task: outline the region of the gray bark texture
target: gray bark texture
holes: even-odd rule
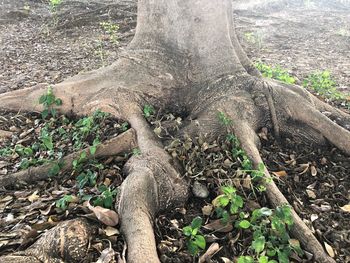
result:
[[[228,0],[139,0],[136,33],[133,40],[125,51],[113,65],[91,72],[80,74],[53,87],[54,94],[63,100],[62,113],[88,114],[98,108],[115,116],[128,120],[136,132],[137,142],[142,154],[131,158],[124,169],[128,176],[123,185],[116,209],[121,216],[121,228],[126,238],[128,249],[128,263],[148,262],[153,263],[159,262],[153,230],[153,219],[159,211],[184,204],[188,191],[188,186],[143,117],[142,106],[147,104],[180,112],[187,111],[189,123],[180,133],[195,136],[203,132],[213,138],[224,132],[217,118],[218,111],[223,112],[234,121],[232,130],[240,140],[243,147],[256,165],[262,162],[258,149],[259,143],[257,132],[262,127],[268,127],[274,130],[276,136],[291,135],[299,137],[303,140],[321,143],[328,141],[346,153],[350,155],[350,132],[344,127],[350,123],[349,115],[322,102],[305,90],[295,85],[288,85],[275,81],[263,79],[258,71],[254,68],[238,42],[234,27],[232,2]],[[36,103],[41,94],[45,93],[46,86],[37,87],[0,94],[0,106],[12,110],[41,110],[41,106]],[[292,213],[296,223],[293,233],[300,240],[305,248],[313,253],[317,262],[335,262],[327,254],[317,240],[296,213]],[[32,248],[18,255],[10,255],[0,259],[1,262],[26,262],[43,262],[39,260],[28,261],[33,258],[33,249],[38,251],[38,245],[34,244]],[[288,202],[273,182],[266,185],[271,204],[277,206]],[[75,262],[74,257],[66,258],[66,254],[62,253],[46,262]],[[60,238],[67,239],[72,236],[67,227],[59,225],[55,228],[62,230]],[[79,226],[84,237],[89,237],[85,220]],[[51,236],[57,233],[53,230],[42,237],[47,242],[54,242]],[[86,253],[86,245],[82,240],[76,248],[81,250],[81,254]],[[332,119],[339,120],[337,125]],[[45,252],[47,256],[53,253]],[[266,169],[266,176],[270,176]]]

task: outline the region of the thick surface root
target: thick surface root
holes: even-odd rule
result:
[[[6,256],[0,257],[0,262],[5,263],[35,263],[50,262],[54,263],[73,262],[79,262],[86,256],[88,249],[88,245],[92,230],[86,220],[82,219],[76,219],[74,220],[64,221],[48,231],[40,237],[40,239],[30,247],[24,251],[14,253]]]
[[[117,209],[121,217],[121,228],[126,238],[128,246],[128,262],[138,263],[139,262],[146,262],[153,263],[160,262],[157,255],[155,239],[153,229],[153,220],[157,212],[184,203],[187,198],[188,193],[188,189],[187,185],[178,172],[171,163],[171,158],[163,149],[145,120],[141,114],[136,115],[132,115],[129,119],[131,126],[137,131],[138,139],[138,144],[141,152],[141,156],[135,156],[129,160],[125,167],[125,172],[129,175],[123,183],[121,190]]]
[[[63,158],[59,161],[60,169],[60,173],[68,172],[72,169],[73,165],[73,160],[78,159],[82,152],[86,153],[86,159],[106,157],[119,154],[125,152],[129,152],[136,147],[136,135],[134,129],[130,129],[119,136],[108,140],[101,144],[97,146],[95,154],[91,155],[89,147],[82,150],[68,155]],[[37,181],[47,179],[49,172],[52,167],[52,163],[48,163],[37,167],[32,167],[12,174],[4,175],[0,177],[0,185],[3,187],[13,186],[24,182],[29,183],[33,183]]]

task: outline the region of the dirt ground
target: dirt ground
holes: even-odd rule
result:
[[[76,1],[64,0],[55,13],[49,10],[48,0],[0,0],[0,93],[32,86],[39,83],[55,84],[80,72],[87,71],[111,64],[116,60],[121,50],[131,41],[136,23],[136,1],[116,1],[108,0],[94,1],[82,0]],[[271,1],[235,1],[237,7],[235,11],[236,27],[241,42],[249,57],[255,61],[260,60],[268,64],[278,64],[285,68],[300,81],[311,72],[329,70],[337,81],[339,90],[350,92],[350,4],[346,5],[347,1]],[[350,242],[349,213],[339,212],[339,207],[346,205],[350,198],[349,158],[336,151],[314,149],[288,143],[283,151],[270,140],[262,151],[269,169],[276,171],[285,170],[290,176],[281,180],[280,186],[297,211],[313,228],[320,241],[330,244],[336,251],[339,262],[350,262]],[[317,167],[319,177],[312,177],[309,170],[302,174],[298,169],[290,168],[286,163],[294,158],[296,167],[305,164]],[[100,22],[111,22],[120,26],[116,33],[118,42],[113,41]],[[310,190],[316,194],[316,198],[310,197]]]

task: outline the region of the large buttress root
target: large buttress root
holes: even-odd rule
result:
[[[345,153],[350,155],[350,131],[346,130],[350,117],[347,113],[337,110],[330,106],[327,106],[309,93],[296,86],[284,85],[276,82],[269,87],[273,98],[273,103],[276,107],[279,114],[279,119],[277,120],[278,124],[284,126],[284,130],[289,129],[288,124],[289,119],[293,120],[299,123],[301,127],[305,127],[307,129],[313,129],[317,133],[325,137],[330,142]],[[338,124],[321,112],[321,111],[326,109],[335,117],[340,119],[341,123]],[[312,139],[311,133],[310,138]],[[340,124],[344,126],[343,128]]]
[[[159,262],[153,229],[153,218],[157,212],[184,203],[187,198],[188,193],[188,189],[187,185],[178,172],[171,163],[171,157],[165,152],[163,148],[158,142],[155,136],[142,115],[138,114],[132,116],[128,119],[131,125],[137,132],[138,143],[141,153],[139,156],[132,157],[125,166],[125,171],[129,174],[125,181],[123,182],[118,203],[118,211],[121,217],[121,228],[126,238],[128,246],[128,262],[136,263],[141,262],[154,263]]]
[[[291,230],[292,235],[297,238],[301,242],[305,249],[309,251],[313,254],[315,259],[319,262],[326,263],[335,263],[335,260],[328,256],[319,242],[302,220],[293,209],[292,214],[294,222],[294,225]],[[251,159],[253,163],[256,167],[263,162],[256,145],[254,142],[255,133],[246,122],[235,122],[235,133],[241,143],[242,148],[243,148]],[[272,205],[275,207],[279,206],[283,204],[288,204],[287,200],[277,187],[273,180],[266,180],[269,181],[265,184],[266,188],[266,193]],[[265,167],[265,175],[267,179],[273,179],[266,168]]]

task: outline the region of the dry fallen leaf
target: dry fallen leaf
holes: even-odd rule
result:
[[[40,197],[38,194],[37,196],[38,192],[39,191],[35,191],[32,195],[30,195],[27,199],[32,203],[38,200]]]
[[[212,243],[211,245],[203,255],[199,258],[198,263],[202,263],[210,261],[210,258],[216,253],[220,250],[220,247],[218,243]]]
[[[213,206],[209,204],[207,205],[206,205],[202,207],[202,211],[203,215],[209,216],[213,210]]]
[[[312,177],[313,176],[316,176],[317,175],[317,171],[316,167],[312,165],[310,168],[311,172]]]
[[[312,190],[308,190],[307,188],[306,192],[309,197],[313,199],[316,199],[316,195]]]
[[[87,207],[94,213],[98,220],[105,224],[106,225],[110,226],[114,226],[118,224],[119,220],[119,216],[118,215],[115,211],[98,206],[94,207],[95,206],[91,206],[89,202],[87,202]]]
[[[283,170],[282,171],[274,172],[271,173],[278,177],[283,177],[287,176],[287,172]]]
[[[206,228],[204,229],[212,230],[224,233],[228,233],[228,232],[232,231],[233,227],[232,224],[222,224],[221,219],[217,219],[202,227]]]
[[[234,262],[229,259],[225,257],[221,257],[220,259],[225,263],[232,263]]]
[[[115,251],[111,248],[108,248],[104,249],[101,253],[101,254],[99,258],[96,262],[97,263],[106,263],[115,262],[114,258],[115,254]]]
[[[111,236],[120,234],[119,230],[110,226],[107,226],[104,230],[104,231],[106,235],[107,236]]]
[[[348,205],[345,205],[339,208],[342,208],[340,209],[346,212],[349,212],[350,214],[350,204],[346,204]]]
[[[333,258],[335,257],[335,254],[333,249],[330,245],[325,242],[324,241],[325,248],[327,252],[329,255],[330,256]]]

